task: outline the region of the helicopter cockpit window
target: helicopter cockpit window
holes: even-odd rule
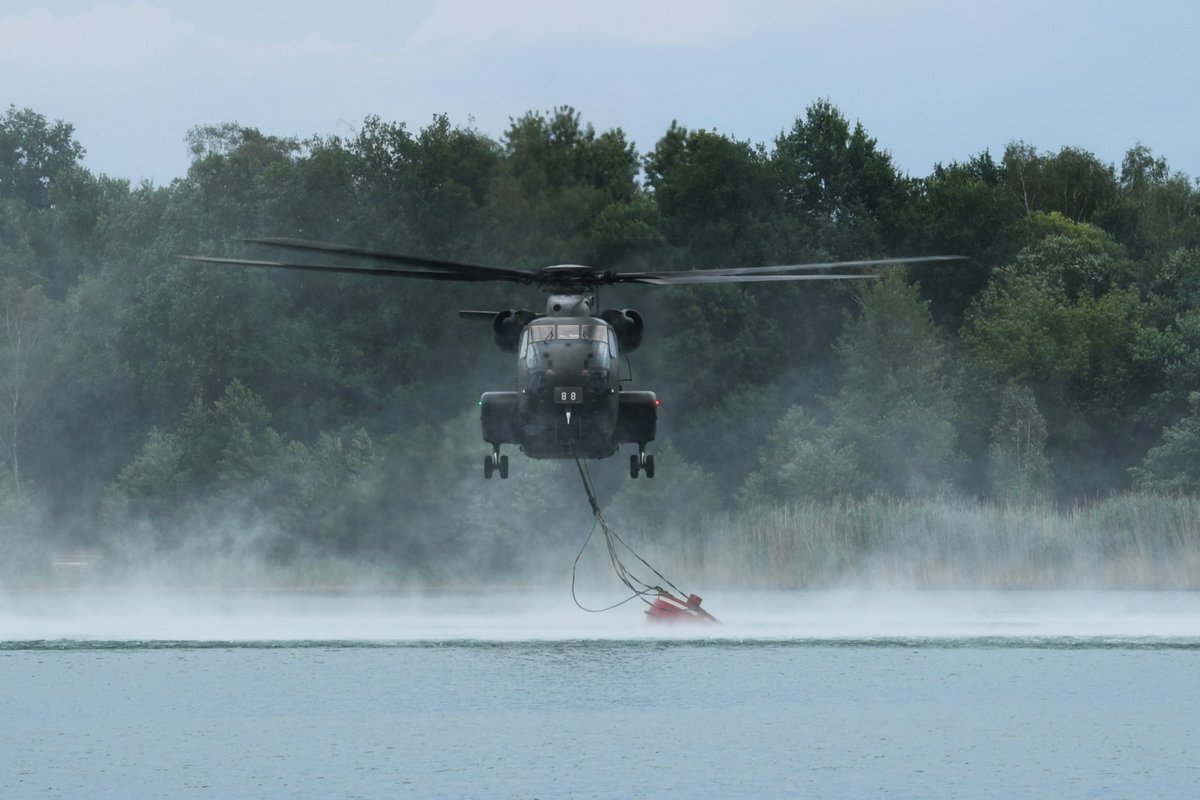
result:
[[[581,325],[581,332],[582,338],[599,342],[607,342],[607,326],[603,325]]]
[[[580,339],[602,342],[607,341],[607,326],[601,325],[577,324],[560,324],[555,326],[556,330],[556,338],[573,340]]]
[[[580,337],[587,340],[594,342],[599,351],[606,351],[609,357],[615,357],[615,351],[611,328],[606,325],[587,325],[585,324],[580,326]]]
[[[613,346],[612,333],[608,326],[604,325],[574,324],[545,324],[541,325],[530,325],[523,331],[520,347],[522,353],[531,345],[554,340],[587,340],[602,343],[607,343],[611,352]]]
[[[526,328],[530,338],[529,341],[534,342],[540,342],[550,340],[555,338],[555,325],[532,325]]]
[[[528,369],[536,369],[539,364],[539,354],[540,348],[535,345],[554,339],[554,325],[528,325],[522,333],[518,353],[520,359],[524,360]]]

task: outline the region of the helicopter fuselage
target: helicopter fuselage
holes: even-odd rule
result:
[[[498,453],[501,444],[516,444],[529,457],[541,459],[582,458],[597,459],[611,457],[623,443],[638,444],[638,454],[631,458],[631,476],[641,469],[653,475],[643,448],[655,438],[658,401],[653,391],[622,391],[619,369],[619,338],[616,329],[603,318],[574,314],[536,317],[521,328],[517,345],[517,390],[484,393],[480,401],[483,439],[493,446],[492,468],[498,468],[505,477],[507,464]],[[547,311],[564,310],[564,303],[553,303],[553,297]],[[575,303],[571,311],[587,311],[587,303]],[[492,471],[485,461],[485,474]]]

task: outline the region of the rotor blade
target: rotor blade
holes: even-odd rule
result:
[[[498,312],[493,311],[475,310],[458,310],[459,318],[470,319],[491,320],[495,318]]]
[[[811,274],[789,275],[719,275],[704,274],[704,270],[693,273],[686,272],[651,274],[616,274],[612,282],[657,285],[712,284],[793,281],[818,280],[870,280],[882,277],[878,274]]]
[[[249,243],[310,252],[319,252],[363,258],[419,268],[473,275],[495,279],[523,282],[533,282],[536,276],[533,272],[511,268],[451,261],[406,255],[342,244],[283,238],[253,238],[244,240]]]
[[[180,256],[180,258],[194,263],[228,265],[321,272],[335,272],[375,276],[398,277],[408,277],[432,280],[478,282],[496,279],[496,278],[451,272],[437,272],[429,270],[404,270],[384,268],[360,267],[346,265],[312,264],[260,260],[191,256]]]
[[[681,282],[674,279],[676,275],[736,276],[847,268],[855,268],[948,261],[965,260],[963,256],[927,256],[925,257],[876,259],[832,262],[819,262],[799,264],[719,269],[710,269],[649,273],[622,273],[626,275],[634,275],[652,277],[668,277],[674,282]]]

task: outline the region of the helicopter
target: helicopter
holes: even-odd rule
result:
[[[246,243],[314,256],[354,259],[353,263],[184,256],[185,260],[199,263],[461,282],[505,281],[536,287],[548,294],[544,314],[521,308],[496,311],[460,310],[460,317],[490,320],[494,341],[500,350],[517,356],[516,390],[484,392],[479,401],[483,441],[492,447],[483,464],[484,479],[509,476],[509,457],[500,453],[501,445],[516,445],[526,456],[537,459],[605,459],[625,444],[635,444],[638,450],[629,456],[629,477],[655,477],[655,457],[645,449],[655,439],[660,401],[653,391],[623,390],[618,357],[636,350],[645,336],[645,319],[635,308],[598,310],[599,288],[621,284],[668,286],[690,284],[745,283],[811,280],[855,280],[875,278],[877,273],[847,271],[901,264],[956,260],[961,256],[930,256],[712,269],[616,272],[578,264],[558,264],[532,270],[413,256],[342,244],[286,238],[252,238]]]

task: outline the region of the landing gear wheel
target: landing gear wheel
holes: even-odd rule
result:
[[[645,454],[644,450],[639,450],[639,453],[630,455],[630,478],[637,478],[640,473],[644,471],[648,479],[652,479],[655,474],[655,469],[654,456]]]
[[[484,478],[489,480],[498,469],[501,479],[507,479],[509,468],[509,460],[507,455],[501,457],[498,446],[495,446],[492,454],[484,457]]]

